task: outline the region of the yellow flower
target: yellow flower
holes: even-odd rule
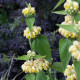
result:
[[[78,50],[79,48],[79,42],[78,41],[74,41],[73,44]]]
[[[35,12],[35,8],[33,6],[31,9],[32,14],[36,13]]]
[[[28,14],[28,8],[26,8],[22,10],[22,12],[24,15]]]
[[[64,5],[65,10],[69,9],[72,4],[72,1],[70,0],[69,1],[67,0],[65,4]]]
[[[22,11],[22,12],[24,15],[24,16],[28,17],[35,16],[35,8],[30,6],[32,5],[30,4],[29,3],[28,7],[24,8]]]
[[[66,16],[65,17],[65,22],[67,22],[71,21],[71,17],[72,16],[68,15]]]
[[[32,73],[36,72],[35,71],[35,67],[33,66],[31,70]]]
[[[69,0],[71,1],[67,0],[65,4],[64,3],[64,7],[68,14],[73,15],[77,13],[78,12],[79,4],[75,1],[73,1]]]
[[[27,72],[26,67],[27,66],[23,65],[21,66],[24,72]]]
[[[25,37],[29,39],[37,37],[38,34],[39,36],[41,29],[40,27],[33,26],[32,34],[27,26],[26,30],[24,30],[24,37]]]
[[[75,71],[73,63],[72,65],[68,65],[64,73],[65,76],[67,76],[66,80],[77,80],[76,72]]]
[[[76,41],[75,42],[74,40],[73,45],[70,46],[69,51],[70,53],[71,51],[71,55],[76,59],[79,61],[80,61],[80,42]]]
[[[26,73],[37,73],[42,70],[46,70],[46,72],[49,68],[49,64],[50,65],[48,61],[45,59],[38,59],[34,60],[30,60],[25,62],[24,63],[22,66],[22,70]]]
[[[80,33],[80,28],[79,29],[80,22],[80,20],[77,24],[76,21],[74,21],[74,25],[75,25],[74,29],[75,29],[75,33],[71,32],[70,32],[67,30],[60,27],[59,29],[59,33],[66,38],[70,38],[68,37],[75,38],[80,38],[80,34],[79,33],[78,35],[79,32]],[[71,17],[72,16],[69,15],[65,16],[65,21],[60,24],[62,25],[71,25]],[[76,33],[77,29],[78,31],[78,33],[77,32]],[[77,25],[78,25],[78,26],[77,27]]]
[[[79,6],[79,4],[77,2],[73,1],[73,5],[75,10],[78,10]]]
[[[71,76],[68,76],[66,80],[71,80]]]
[[[27,56],[30,58],[28,59],[33,59],[36,54],[34,51],[29,50],[27,53]]]
[[[80,52],[77,57],[77,59],[80,63]]]
[[[37,27],[39,34],[41,31],[41,27]]]
[[[71,33],[71,38],[75,38],[76,36],[76,34],[75,33]]]

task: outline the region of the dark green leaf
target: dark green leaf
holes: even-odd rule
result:
[[[46,59],[49,61],[51,61],[51,51],[48,39],[44,36],[41,36],[37,38],[32,41],[31,47],[34,51],[38,52],[41,56],[46,56]]]
[[[68,13],[64,10],[60,11],[53,11],[52,13],[64,15],[66,15]]]
[[[76,14],[74,17],[74,18],[76,21],[80,21],[80,14]]]
[[[39,71],[41,72],[37,73],[36,78],[36,80],[47,80],[47,79],[46,75],[44,71]]]
[[[35,18],[33,17],[28,17],[30,18],[26,18],[25,21],[31,32],[32,32],[33,24],[34,26]]]
[[[26,56],[28,55],[24,55],[22,56],[21,56],[15,59],[20,60],[26,60],[26,61],[30,59]]]
[[[53,10],[60,6],[65,0],[60,0],[54,8]]]
[[[69,39],[61,39],[59,43],[59,49],[61,62],[63,66],[64,69],[64,71],[69,62],[71,57],[71,53],[69,53],[69,48],[72,43]]]
[[[61,27],[69,31],[70,32],[75,32],[74,25],[65,25],[57,24],[57,26]]]
[[[80,62],[79,62],[75,60],[74,63],[75,70],[77,74],[78,80],[80,80]]]
[[[46,56],[36,55],[35,54],[34,59],[38,59],[43,58]]]
[[[26,80],[35,80],[35,74],[27,74],[26,76]]]
[[[63,66],[61,62],[55,62],[49,67],[59,72],[63,72],[64,70]]]

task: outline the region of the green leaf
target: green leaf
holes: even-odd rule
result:
[[[49,67],[59,72],[63,72],[64,70],[63,66],[61,62],[55,62]]]
[[[26,6],[28,6],[28,4],[29,3],[25,2]]]
[[[20,60],[26,60],[26,61],[30,59],[26,56],[28,55],[24,55],[22,56],[21,56],[15,59]]]
[[[75,32],[74,25],[64,25],[58,24],[56,25],[67,30],[70,32]]]
[[[59,43],[59,49],[61,62],[63,66],[64,69],[64,71],[69,62],[71,57],[71,53],[69,53],[69,48],[72,43],[69,39],[61,39]]]
[[[27,74],[26,76],[26,80],[35,80],[35,74]]]
[[[64,10],[60,10],[62,11],[53,11],[52,13],[64,15],[66,15],[68,13]]]
[[[26,18],[25,21],[31,32],[32,32],[33,24],[34,26],[35,18],[33,17],[28,17],[30,18]]]
[[[80,21],[80,14],[76,14],[74,17],[74,18],[76,21]]]
[[[65,0],[60,0],[54,8],[53,10],[54,10],[62,4]]]
[[[48,40],[45,36],[41,36],[36,38],[32,41],[31,47],[34,51],[38,52],[41,56],[47,56],[45,58],[49,61],[51,62],[51,52],[50,45]]]
[[[5,54],[1,54],[3,55],[4,62],[7,62],[8,60],[7,56]]]
[[[74,63],[75,70],[77,74],[78,80],[80,80],[80,62],[79,62],[75,60]]]
[[[34,59],[38,59],[43,58],[46,56],[36,55],[35,54]]]
[[[47,80],[47,79],[46,75],[44,71],[39,71],[41,72],[37,73],[36,78],[36,80]]]
[[[80,1],[80,0],[73,0],[71,1],[75,1],[79,3]]]

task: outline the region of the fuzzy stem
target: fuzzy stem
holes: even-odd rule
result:
[[[73,26],[74,22],[74,15],[72,15],[71,25],[72,24]]]
[[[32,51],[31,44],[31,40],[30,38],[29,43],[31,49]]]
[[[53,80],[57,80],[56,77],[56,71],[54,71],[54,75],[55,79]]]

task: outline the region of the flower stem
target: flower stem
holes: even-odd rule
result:
[[[31,40],[30,38],[29,43],[31,49],[32,51],[31,44]]]
[[[71,25],[72,24],[73,26],[74,22],[74,15],[72,15]]]
[[[54,71],[54,80],[58,80],[56,78],[56,71]]]

